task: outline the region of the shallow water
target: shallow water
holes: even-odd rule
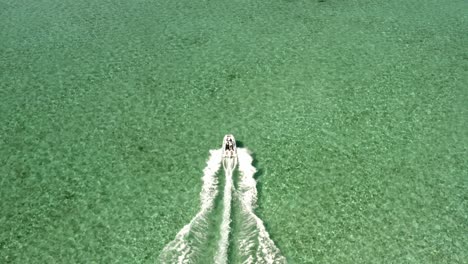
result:
[[[462,0],[264,1],[174,1],[44,0],[38,1],[0,0],[0,263],[154,263],[163,249],[199,211],[200,176],[209,149],[219,148],[220,139],[227,133],[232,133],[254,152],[258,198],[257,216],[263,220],[270,237],[290,263],[463,263],[467,258],[466,216],[467,126],[467,35],[466,1]],[[208,247],[216,252],[218,238],[214,234]],[[234,196],[232,217],[236,218],[239,211]]]

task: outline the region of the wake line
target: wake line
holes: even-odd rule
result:
[[[213,209],[215,198],[218,192],[217,188],[218,182],[216,175],[220,168],[222,159],[222,151],[220,150],[210,150],[210,157],[204,170],[204,174],[202,178],[203,183],[202,190],[200,194],[201,204],[201,209],[193,219],[179,231],[175,239],[168,244],[163,250],[159,258],[161,263],[166,264],[180,264],[191,263],[194,253],[196,253],[203,248],[197,248],[197,244],[202,244],[207,238],[208,229],[207,216]],[[188,239],[189,235],[193,235],[195,239]]]
[[[226,169],[225,167],[226,180],[224,192],[224,206],[223,217],[221,225],[221,237],[219,243],[218,252],[215,258],[215,264],[222,264],[227,263],[227,254],[229,246],[229,238],[231,218],[232,188],[233,190],[233,176],[232,178],[233,172],[232,167],[230,163],[235,161],[233,160],[227,160],[228,165]]]
[[[215,150],[210,150],[211,155],[204,170],[202,190],[200,194],[201,202],[201,209],[193,219],[179,231],[174,240],[165,247],[159,257],[160,262],[164,264],[182,264],[197,263],[204,264],[212,261],[216,264],[227,264],[232,256],[233,263],[254,264],[282,264],[287,263],[286,258],[282,256],[280,251],[271,240],[262,220],[254,212],[257,200],[256,182],[253,176],[256,171],[252,164],[253,159],[247,149],[243,148],[236,149],[232,135],[226,135],[224,142],[223,149]],[[216,175],[220,168],[222,162],[226,179],[224,189],[222,219],[219,227],[214,221],[209,221],[217,211],[215,204],[215,200],[218,194],[218,179]],[[233,202],[240,212],[234,214],[235,224],[232,235],[230,225],[233,218],[231,214]],[[233,174],[237,168],[240,173],[238,186],[234,186]],[[209,242],[217,242],[217,251],[213,252],[209,250]],[[214,236],[209,232],[219,231],[220,236]],[[230,245],[230,236],[232,236],[232,242]],[[231,249],[233,254],[229,255]],[[208,256],[210,261],[206,261]]]
[[[271,239],[261,219],[255,215],[254,210],[257,200],[257,195],[256,182],[253,176],[257,170],[252,165],[253,158],[252,158],[247,149],[239,149],[238,151],[239,170],[241,175],[238,190],[238,195],[241,205],[242,215],[244,219],[241,228],[241,233],[239,240],[240,254],[244,264],[251,264],[256,263],[260,264],[287,263],[286,259],[281,254],[279,250]]]

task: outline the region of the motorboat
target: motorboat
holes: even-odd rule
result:
[[[236,142],[234,137],[232,134],[228,134],[224,136],[222,148],[223,164],[224,169],[227,170],[233,170],[235,167],[237,163],[237,153]]]
[[[229,158],[234,157],[237,155],[236,142],[234,136],[231,134],[226,134],[223,140],[223,157],[225,158]]]

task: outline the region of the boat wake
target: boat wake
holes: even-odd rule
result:
[[[216,255],[214,263],[220,264],[223,263],[227,263],[228,258],[229,240],[230,231],[231,215],[232,194],[233,184],[233,171],[231,166],[229,166],[231,162],[235,162],[231,159],[226,161],[229,165],[225,167],[225,173],[226,179],[224,191],[224,195],[223,199],[224,205],[223,216],[220,231],[221,231],[221,235],[219,243],[218,251]]]
[[[256,263],[260,264],[281,263],[287,263],[286,259],[281,254],[279,250],[271,239],[261,219],[255,215],[254,210],[256,206],[257,196],[256,182],[253,176],[256,171],[252,164],[253,160],[247,149],[238,149],[238,156],[240,176],[239,185],[237,191],[237,196],[240,203],[242,223],[240,225],[240,230],[238,239],[239,243],[239,252],[241,263],[250,264]]]
[[[218,192],[218,181],[216,174],[219,170],[221,166],[222,156],[222,152],[220,148],[219,150],[210,150],[210,157],[204,170],[204,174],[202,178],[203,183],[202,190],[200,194],[201,204],[201,209],[193,219],[179,231],[175,239],[166,245],[159,257],[160,263],[175,264],[196,263],[196,260],[203,249],[202,247],[208,238],[209,229],[208,216],[211,212],[214,206],[214,202]]]
[[[203,185],[200,195],[201,199],[201,209],[193,219],[179,231],[175,239],[165,246],[159,257],[159,261],[164,264],[208,263],[223,264],[229,263],[258,264],[288,263],[271,239],[262,221],[254,212],[256,206],[257,196],[256,182],[253,176],[256,171],[252,164],[253,159],[247,149],[243,148],[234,149],[238,154],[226,158],[222,149],[216,150],[210,150],[210,157],[204,170]],[[225,178],[223,197],[221,220],[220,224],[209,219],[216,218],[215,200],[218,195],[219,182],[216,176],[223,162]],[[216,241],[216,252],[212,252],[206,248]],[[233,180],[235,169],[239,175],[236,187]],[[236,226],[233,231],[232,225]],[[238,212],[233,214],[234,210]]]

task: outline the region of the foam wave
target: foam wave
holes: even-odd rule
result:
[[[238,158],[240,175],[240,179],[237,193],[241,206],[241,212],[243,219],[239,236],[239,250],[243,263],[248,264],[258,263],[259,264],[287,263],[285,257],[281,255],[280,251],[271,240],[262,220],[254,214],[254,210],[256,206],[257,196],[256,182],[253,176],[256,171],[252,164],[253,159],[247,149],[241,148],[243,149],[238,149]]]
[[[222,157],[222,151],[220,150],[210,150],[210,157],[204,170],[204,174],[202,178],[203,183],[202,190],[200,194],[201,204],[200,210],[192,220],[180,230],[175,239],[165,246],[159,257],[160,262],[164,264],[179,264],[192,263],[196,253],[203,249],[198,246],[207,240],[208,228],[207,215],[213,210],[214,202],[218,192],[218,181],[216,175],[220,168]]]
[[[227,255],[229,247],[229,238],[231,218],[232,189],[233,189],[233,169],[226,169],[225,171],[226,179],[223,202],[224,200],[224,206],[223,217],[221,225],[221,237],[219,243],[218,251],[215,257],[215,264],[222,264],[227,263]],[[234,160],[229,160],[226,162],[234,162]],[[226,166],[229,168],[230,166]]]
[[[216,175],[221,166],[222,159],[222,150],[210,150],[211,155],[204,170],[203,185],[200,195],[201,201],[201,209],[193,219],[179,231],[175,239],[164,248],[159,259],[161,263],[168,264],[207,263],[206,256],[216,264],[224,264],[228,263],[229,252],[232,248],[237,263],[250,264],[280,264],[287,263],[286,259],[282,256],[280,251],[271,240],[262,220],[254,214],[254,210],[256,206],[257,198],[256,182],[253,176],[256,171],[252,164],[253,160],[248,150],[244,148],[237,148],[237,159],[223,160],[229,165],[225,167],[226,182],[224,188],[222,219],[218,227],[218,223],[208,222],[209,217],[217,214],[213,210],[218,191],[218,179]],[[234,195],[236,208],[240,209],[235,222],[236,227],[232,235],[230,226],[233,217],[231,214]],[[233,180],[233,173],[237,165],[240,174],[237,188],[235,188]],[[207,251],[208,242],[217,242],[217,252]],[[230,234],[234,243],[230,245]],[[209,233],[216,232],[220,237]],[[204,261],[199,260],[203,254]]]

